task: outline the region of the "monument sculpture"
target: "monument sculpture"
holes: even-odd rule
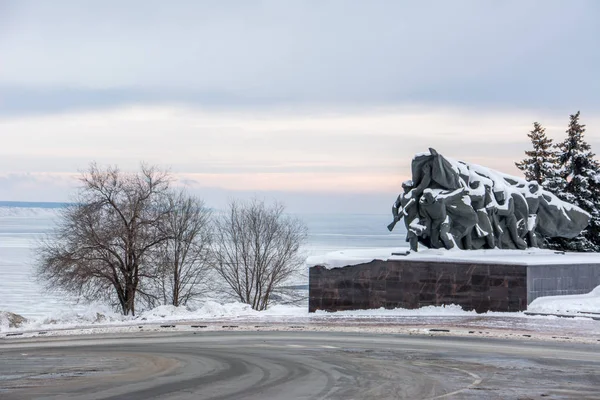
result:
[[[433,148],[425,153],[417,154],[412,161],[412,179],[405,181],[392,209],[394,220],[388,227],[391,231],[399,223],[404,223],[411,251],[407,252],[398,248],[345,250],[309,258],[309,311],[325,310],[330,311],[377,308],[414,308],[452,304],[478,312],[497,311],[508,312],[525,310],[538,297],[587,293],[600,284],[600,257],[597,253],[573,254],[548,250],[522,251],[532,247],[543,247],[548,237],[575,238],[589,223],[590,215],[581,209],[558,198],[536,182],[531,182],[477,165],[451,159],[438,154]],[[434,249],[462,249],[467,251],[440,251]]]
[[[430,148],[429,152],[417,154],[411,162],[412,179],[402,184],[403,190],[392,207],[393,221],[387,228],[391,231],[400,220],[404,220],[407,232],[407,240],[412,251],[418,251],[419,244],[429,248],[458,248],[467,250],[489,248],[512,249],[523,249],[543,246],[543,238],[552,237],[574,238],[589,224],[590,215],[578,207],[560,200],[555,195],[542,189],[537,182],[531,182],[477,165],[446,158]]]

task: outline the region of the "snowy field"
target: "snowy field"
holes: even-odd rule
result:
[[[201,299],[188,308],[167,306],[145,311],[134,317],[124,317],[102,304],[78,304],[66,295],[46,292],[34,277],[35,242],[49,231],[57,214],[55,210],[45,209],[0,207],[0,310],[21,314],[29,320],[19,328],[8,329],[8,315],[0,312],[0,333],[18,332],[24,335],[35,335],[42,331],[52,331],[67,334],[121,332],[143,329],[161,330],[167,324],[173,324],[179,329],[194,329],[199,326],[210,329],[228,329],[224,321],[242,329],[339,329],[337,328],[402,333],[425,332],[432,327],[444,326],[465,334],[493,332],[496,336],[521,334],[527,337],[532,334],[563,335],[600,340],[600,311],[600,288],[587,295],[537,298],[529,307],[528,312],[542,314],[556,314],[572,317],[567,319],[553,316],[531,316],[524,313],[497,313],[477,314],[456,306],[436,307],[425,307],[418,310],[361,310],[332,313],[320,312],[309,315],[306,304],[288,305],[276,305],[263,312],[254,311],[248,306],[223,297]],[[390,253],[390,248],[404,244],[404,234],[401,230],[390,235],[385,228],[389,218],[385,215],[303,216],[310,230],[310,236],[303,253],[310,257],[309,264],[319,262],[330,263],[330,268],[341,259],[348,264],[370,260],[363,259],[365,254],[371,259]],[[305,270],[289,283],[295,285],[307,285],[307,275]],[[547,256],[533,249],[529,255],[533,259]],[[443,255],[431,251],[421,256],[437,258]],[[453,252],[453,257],[466,257],[462,252]]]

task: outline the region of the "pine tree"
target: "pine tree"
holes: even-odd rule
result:
[[[558,153],[557,155],[556,153],[552,160],[546,176],[544,181],[542,185],[544,189],[554,194],[562,200],[566,200],[566,186],[567,182],[563,173],[563,169],[559,161]]]
[[[600,170],[600,164],[594,159],[595,155],[591,150],[591,146],[584,140],[585,126],[579,123],[580,112],[571,115],[566,140],[556,145],[559,168],[551,171],[552,177],[547,183],[547,188],[561,199],[578,206],[589,213],[592,217],[589,225],[579,237],[564,243],[568,250],[583,251],[600,251],[600,186],[597,180]]]
[[[536,181],[540,184],[544,184],[548,176],[551,176],[556,164],[556,157],[552,140],[546,136],[545,129],[537,122],[533,122],[534,128],[528,135],[532,143],[533,149],[525,152],[527,157],[520,162],[514,164],[524,173],[525,177],[528,181]]]

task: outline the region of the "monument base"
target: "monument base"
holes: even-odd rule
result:
[[[336,253],[341,257],[309,258],[309,313],[318,310],[335,311],[361,309],[392,308],[414,309],[422,307],[455,304],[466,310],[474,310],[479,313],[489,311],[510,312],[526,310],[528,306],[536,297],[588,293],[600,284],[600,254],[558,254],[550,251],[538,250],[527,252],[499,250],[412,253],[406,256],[390,256],[395,251],[388,251],[389,258],[361,257],[348,251]]]

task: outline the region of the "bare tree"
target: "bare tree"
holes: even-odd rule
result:
[[[151,269],[148,263],[150,251],[169,238],[163,228],[163,222],[170,211],[164,207],[164,197],[168,191],[170,182],[169,174],[154,167],[142,165],[140,172],[133,174],[122,173],[117,167],[100,168],[93,162],[87,172],[82,174],[80,187],[74,204],[65,209],[58,222],[52,239],[43,241],[39,249],[38,274],[50,288],[61,289],[77,294],[87,300],[108,300],[114,305],[119,307],[125,315],[135,315],[136,295],[152,297],[152,294],[143,292],[141,282],[154,277],[147,274]]]
[[[192,196],[181,190],[170,192],[166,199],[169,212],[164,221],[164,229],[169,238],[156,247],[153,252],[154,265],[157,269],[155,285],[162,303],[177,306],[186,304],[189,300],[202,294],[207,290],[207,282],[210,268],[209,259],[212,236],[211,231],[211,211],[207,208],[202,200]]]
[[[217,272],[225,281],[237,298],[242,302],[251,305],[253,309],[262,310],[268,308],[273,292],[303,265],[304,260],[300,257],[299,250],[306,238],[307,229],[303,222],[298,219],[284,214],[284,206],[280,204],[268,205],[263,201],[254,200],[246,203],[231,202],[226,213],[216,220],[215,238],[213,248],[215,268]]]

